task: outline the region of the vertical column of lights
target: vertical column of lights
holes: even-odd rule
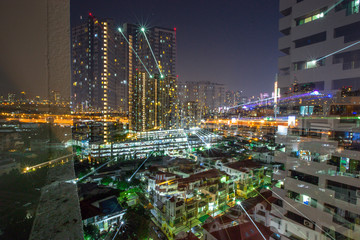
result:
[[[81,111],[89,111],[89,107],[90,109],[92,106],[92,87],[90,79],[89,78],[88,87],[88,96],[86,100],[85,101],[85,107],[84,104],[81,104],[82,107]],[[91,54],[92,44],[94,44],[95,38],[93,42],[92,43],[93,36],[95,29],[93,26],[93,31],[91,31],[91,25],[89,22],[88,27],[89,45],[89,50],[88,57],[89,65],[90,69],[92,67],[91,64],[92,60],[91,62],[92,57]],[[92,16],[91,14],[90,12],[90,16]],[[89,104],[87,102],[88,100]]]
[[[108,140],[108,125],[107,120],[108,114],[107,116],[108,110],[108,95],[107,97],[108,91],[108,65],[107,56],[108,56],[107,52],[107,47],[108,41],[107,43],[108,38],[107,29],[107,22],[103,22],[103,61],[104,67],[102,77],[103,97],[103,104],[104,124],[104,142],[106,143]]]
[[[141,73],[142,81],[142,86],[143,84],[142,89],[142,131],[145,131],[146,115],[146,78],[145,73]]]
[[[158,95],[157,91],[157,87],[158,83],[157,84],[157,80],[155,77],[155,102],[154,100],[155,104],[155,114],[154,112],[155,116],[155,125],[154,127],[156,130],[157,126],[157,104],[158,106],[157,97],[157,93]]]
[[[133,113],[132,115],[133,103],[133,95],[132,97],[133,91],[133,78],[132,65],[133,67],[132,58],[132,51],[133,39],[131,35],[129,35],[129,47],[128,51],[129,57],[128,61],[129,65],[129,103],[129,129],[132,129],[132,119]]]

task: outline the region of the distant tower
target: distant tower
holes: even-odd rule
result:
[[[127,36],[129,43],[138,54],[140,61],[130,47],[126,50],[128,57],[129,93],[129,126],[131,130],[140,131],[175,128],[177,127],[178,111],[176,102],[177,98],[176,56],[176,51],[175,30],[157,27],[146,29],[142,29],[138,26],[130,24],[124,24],[123,29],[124,36]]]
[[[119,53],[118,48],[121,44],[121,40],[117,36],[113,20],[109,19],[100,19],[95,17],[90,13],[86,22],[72,28],[72,82],[71,105],[73,111],[78,111],[83,107],[84,111],[99,112],[106,114],[110,112],[118,110],[116,103],[116,88],[118,80],[120,65],[116,64],[119,57],[115,55]]]

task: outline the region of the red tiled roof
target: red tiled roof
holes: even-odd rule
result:
[[[257,203],[262,203],[267,206],[269,204],[264,200],[266,199],[271,203],[277,199],[272,199],[272,192],[269,190],[266,191],[262,192],[261,195],[259,195],[255,197],[247,199],[242,202],[242,204],[246,210],[249,210],[255,207]]]
[[[213,225],[214,225],[216,221],[217,222],[221,225],[222,225],[238,220],[236,219],[232,219],[225,215],[221,215],[223,216],[220,216],[216,218],[211,222],[204,224],[202,227],[208,231],[210,230]]]
[[[195,236],[192,232],[188,232],[190,233],[187,233],[187,236],[183,238],[177,238],[177,240],[199,240],[199,238]]]
[[[267,199],[271,204],[268,203],[267,202],[266,209],[266,210],[270,211],[271,209],[271,205],[273,203],[278,199],[272,196],[271,197]]]
[[[211,170],[200,172],[192,175],[187,178],[184,178],[178,179],[178,182],[191,182],[199,180],[205,178],[213,178],[218,177],[225,174],[225,173],[218,171],[220,170],[215,169],[211,169]]]
[[[263,239],[261,235],[252,222],[249,222],[217,231],[215,231],[211,233],[216,239],[221,240],[256,240]],[[267,240],[268,240],[273,233],[270,229],[259,223],[255,223]]]
[[[242,160],[244,161],[233,162],[235,163],[230,163],[226,165],[227,167],[232,168],[236,170],[242,171],[246,171],[248,169],[257,169],[262,167],[262,165],[258,163],[251,160]]]

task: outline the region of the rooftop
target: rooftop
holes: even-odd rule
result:
[[[217,239],[220,240],[257,240],[262,239],[262,237],[252,222],[247,222],[242,224],[217,231],[212,232],[211,235]],[[270,229],[266,227],[261,224],[257,223],[257,226],[265,237],[267,239],[271,238],[270,237],[273,233]]]
[[[258,163],[251,160],[244,160],[242,161],[241,161],[230,163],[226,165],[228,167],[239,171],[246,172],[250,169],[258,169],[262,167],[262,165]]]

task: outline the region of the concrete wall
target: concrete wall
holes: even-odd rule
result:
[[[70,0],[38,0],[34,1],[24,0],[2,0],[0,3],[0,29],[1,33],[0,44],[0,94],[6,94],[8,88],[15,92],[25,91],[28,95],[46,97],[49,95],[49,90],[58,90],[64,96],[69,96],[70,92],[70,8]]]

